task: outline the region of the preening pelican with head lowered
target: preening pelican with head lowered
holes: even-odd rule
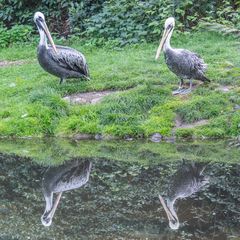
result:
[[[173,90],[173,94],[186,94],[191,92],[192,88],[192,79],[203,81],[201,82],[210,82],[210,80],[203,75],[206,70],[207,66],[202,58],[195,53],[185,49],[176,49],[171,47],[170,42],[171,37],[175,26],[175,21],[172,16],[165,21],[165,25],[163,35],[158,48],[155,59],[158,59],[162,50],[163,50],[165,58],[166,63],[169,69],[179,77],[180,81],[178,90],[174,91]],[[183,79],[190,79],[190,85],[188,89],[183,89]]]
[[[51,74],[56,76],[60,78],[60,84],[65,80],[63,79],[72,78],[81,78],[89,80],[89,72],[86,60],[83,54],[74,49],[64,46],[55,45],[52,38],[50,33],[46,24],[44,15],[40,12],[36,12],[34,16],[34,22],[36,23],[40,36],[40,41],[37,52],[38,58],[39,63],[43,69]],[[47,44],[47,40],[49,41],[50,45]]]

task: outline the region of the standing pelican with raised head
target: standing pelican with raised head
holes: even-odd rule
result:
[[[155,59],[158,59],[163,48],[166,63],[169,69],[179,77],[180,81],[178,90],[174,91],[173,90],[173,94],[186,94],[191,92],[192,88],[192,79],[203,81],[201,82],[210,82],[210,80],[203,75],[206,70],[207,66],[202,58],[195,53],[185,49],[176,49],[171,47],[170,42],[171,37],[175,26],[175,21],[173,17],[169,17],[165,22],[165,26],[162,38],[158,47]],[[183,89],[183,79],[190,79],[190,87],[187,89]]]
[[[34,16],[34,22],[36,23],[40,36],[40,41],[37,52],[39,64],[41,65],[43,69],[51,74],[56,76],[60,78],[60,84],[65,80],[63,79],[72,78],[83,78],[89,80],[89,72],[86,60],[83,54],[74,49],[64,46],[59,46],[54,44],[53,40],[46,24],[44,15],[40,12],[36,12]],[[50,44],[49,46],[47,43],[47,38]]]
[[[167,194],[165,200],[160,194],[159,197],[160,201],[166,213],[167,217],[169,221],[169,227],[172,229],[179,229],[179,220],[176,212],[174,207],[176,200],[188,197],[197,192],[205,185],[209,182],[208,177],[204,176],[203,172],[207,164],[195,163],[186,163],[184,160],[182,165],[175,173],[172,177],[169,184]]]

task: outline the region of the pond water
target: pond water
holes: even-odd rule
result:
[[[0,240],[39,239],[152,239],[240,239],[240,149],[229,144],[229,142],[162,142],[158,143],[134,141],[75,141],[55,139],[37,140],[20,140],[0,140]]]

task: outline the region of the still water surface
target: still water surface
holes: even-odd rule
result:
[[[85,141],[79,142],[64,140],[50,139],[46,140],[36,140],[0,141],[0,239],[6,240],[17,239],[133,239],[240,239],[240,149],[230,145],[226,142],[179,142],[175,143],[127,142],[119,142]]]

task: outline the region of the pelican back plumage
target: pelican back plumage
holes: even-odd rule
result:
[[[179,198],[184,198],[188,197],[197,192],[205,185],[208,183],[208,179],[209,178],[204,175],[203,174],[206,164],[194,163],[195,162],[190,163],[186,163],[184,159],[182,165],[172,177],[169,185],[168,194],[167,193],[169,201],[174,201]]]
[[[205,81],[210,82],[210,80],[205,77],[204,74],[207,68],[207,64],[205,64],[203,59],[197,54],[188,50],[184,49],[178,49],[168,48],[164,53],[166,63],[169,69],[179,77],[182,79],[194,79],[199,80],[205,82]]]
[[[80,78],[89,79],[89,72],[87,63],[85,58],[83,54],[82,54],[76,50],[68,47],[62,46],[56,46],[57,50],[57,55],[53,50],[52,46],[48,46],[48,48],[42,45],[39,45],[38,50],[38,59],[39,63],[43,69],[51,74],[56,76],[62,79],[71,78]]]

